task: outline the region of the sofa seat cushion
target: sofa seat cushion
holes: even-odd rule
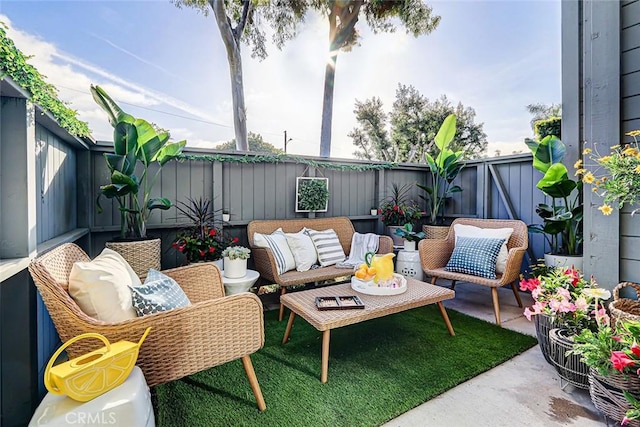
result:
[[[341,277],[347,277],[353,275],[353,269],[339,268],[333,266],[329,266],[309,270],[304,272],[290,271],[280,275],[280,280],[278,284],[282,286],[289,286],[320,281],[333,279]]]

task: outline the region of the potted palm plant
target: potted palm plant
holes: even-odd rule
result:
[[[92,85],[90,90],[95,101],[107,114],[110,124],[114,127],[113,140],[114,153],[105,153],[104,157],[110,172],[110,183],[101,186],[97,202],[98,213],[102,211],[100,200],[102,196],[116,201],[120,212],[120,236],[116,241],[108,242],[107,246],[123,255],[137,274],[146,274],[150,268],[160,269],[160,239],[149,239],[147,233],[147,222],[152,211],[156,209],[168,210],[172,205],[170,201],[163,197],[151,197],[153,187],[163,166],[180,155],[187,141],[169,142],[170,135],[167,131],[158,130],[148,122],[125,113],[109,96],[101,87]],[[151,171],[152,167],[156,167],[155,172]]]
[[[435,145],[439,152],[435,159],[428,153],[424,154],[428,166],[432,185],[431,187],[419,184],[416,185],[427,194],[420,197],[427,202],[427,218],[428,224],[423,227],[427,238],[445,238],[449,227],[444,225],[445,203],[453,194],[463,191],[461,187],[452,183],[457,177],[465,165],[462,161],[463,150],[454,152],[449,147],[455,136],[456,130],[456,116],[452,113],[443,122],[434,140]]]
[[[543,219],[543,224],[533,224],[528,227],[530,232],[544,234],[550,246],[551,251],[545,255],[545,262],[550,266],[563,266],[568,267],[575,266],[578,270],[582,270],[582,247],[583,235],[582,231],[583,207],[581,200],[582,192],[582,181],[569,179],[567,167],[562,163],[566,149],[561,140],[551,135],[544,138],[539,142],[530,140],[525,141],[533,154],[533,167],[544,174],[536,186],[551,200],[551,204],[541,203],[536,207],[536,213]]]

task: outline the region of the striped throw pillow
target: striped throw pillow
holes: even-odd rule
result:
[[[346,256],[336,233],[332,228],[324,231],[317,231],[310,229],[306,229],[306,233],[310,236],[316,249],[319,264],[323,267],[333,265],[344,260]]]
[[[281,228],[269,235],[258,233],[254,233],[254,245],[258,247],[267,248],[271,249],[275,259],[278,273],[279,275],[296,268],[295,260],[290,248],[288,245],[286,237]]]

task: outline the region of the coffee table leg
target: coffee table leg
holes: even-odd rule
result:
[[[455,336],[455,333],[449,319],[448,315],[442,302],[437,302],[437,304],[439,308],[448,330],[451,336]]]
[[[326,383],[328,379],[328,364],[329,352],[330,334],[330,330],[323,331],[322,344],[322,357],[321,380],[322,383]]]
[[[284,344],[288,341],[292,327],[294,321],[295,315],[295,314],[292,310],[289,318],[286,328],[282,342]]]

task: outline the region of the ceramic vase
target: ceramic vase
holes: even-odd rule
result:
[[[247,259],[236,259],[232,260],[228,257],[224,257],[224,276],[228,278],[240,278],[245,276],[247,271]]]

